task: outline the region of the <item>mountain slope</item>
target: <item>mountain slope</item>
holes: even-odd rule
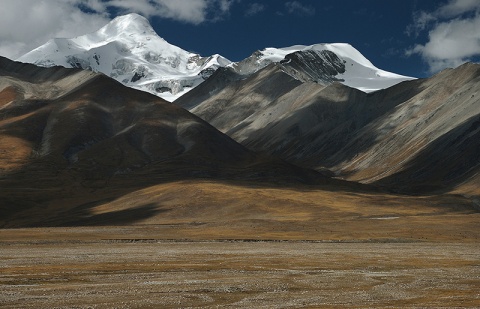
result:
[[[275,155],[295,164],[318,170],[329,170],[339,177],[363,183],[371,183],[406,192],[415,192],[424,190],[451,189],[460,184],[473,182],[479,171],[480,144],[476,138],[478,131],[477,121],[480,114],[478,101],[480,65],[468,64],[453,70],[447,70],[429,79],[406,81],[389,88],[368,94],[335,82],[327,86],[310,82],[287,84],[276,83],[274,88],[265,87],[278,95],[271,97],[258,85],[268,85],[284,68],[279,64],[271,64],[254,74],[260,79],[250,78],[232,82],[223,89],[213,91],[207,87],[211,80],[175,102],[186,107],[250,149]],[[200,102],[194,100],[195,96],[202,98],[206,92],[214,94]],[[221,106],[221,112],[214,109]]]
[[[33,223],[37,212],[45,223],[60,213],[64,216],[76,209],[72,218],[83,213],[85,209],[139,189],[166,182],[197,179],[211,179],[215,181],[248,181],[254,183],[330,183],[327,178],[317,173],[299,168],[284,162],[255,154],[189,112],[153,95],[126,87],[102,74],[88,71],[58,67],[44,68],[0,58],[0,197],[0,209],[2,213],[2,225],[13,219]]]
[[[46,67],[60,65],[69,68],[82,68],[104,73],[128,86],[155,94],[167,100],[172,101],[199,84],[218,68],[228,65],[230,61],[219,55],[205,57],[189,52],[170,44],[158,36],[145,18],[134,13],[123,16],[119,16],[98,31],[71,39],[58,38],[49,41],[45,44],[20,57],[18,61],[30,63]]]
[[[283,94],[288,92],[294,88],[300,86],[301,82],[291,77],[275,64],[272,64],[267,67],[255,73],[244,79],[236,80],[227,84],[221,88],[217,94],[213,94],[215,92],[209,86],[217,87],[216,79],[224,79],[227,74],[218,73],[199,87],[197,91],[192,92],[192,94],[179,99],[174,103],[188,109],[193,113],[199,116],[223,132],[225,132],[253,114],[264,109],[266,105],[273,101]],[[212,94],[199,104],[198,99],[206,96],[198,95],[200,91],[207,91],[208,94]]]
[[[341,165],[345,173],[360,169],[358,159],[363,160],[362,164],[364,172],[354,172],[350,179],[358,180],[392,186],[399,183],[407,188],[420,190],[424,187],[453,187],[473,180],[480,174],[480,97],[480,65],[468,63],[454,69],[449,69],[421,82],[418,86],[421,91],[416,95],[406,100],[388,115],[371,124],[368,130],[376,134],[376,144],[367,151],[359,153],[357,159]],[[389,167],[382,172],[376,172],[371,176],[371,170],[378,170],[386,166]],[[355,140],[360,140],[366,135],[364,131],[359,133]],[[350,144],[343,151],[349,152],[354,145]],[[375,153],[375,160],[370,160]]]

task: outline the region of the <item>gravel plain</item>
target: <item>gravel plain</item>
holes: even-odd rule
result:
[[[197,307],[216,308],[314,308],[318,307],[393,308],[480,308],[480,245],[473,243],[404,243],[265,241],[172,241],[145,239],[127,240],[56,240],[36,242],[2,241],[0,253],[0,308],[193,308]]]

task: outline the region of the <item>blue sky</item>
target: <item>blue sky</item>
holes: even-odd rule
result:
[[[94,31],[118,15],[135,12],[147,17],[158,34],[169,42],[182,48],[205,56],[218,53],[234,61],[242,60],[256,50],[268,47],[282,47],[299,44],[332,43],[336,42],[349,43],[355,47],[378,67],[396,73],[417,77],[426,77],[446,67],[454,67],[466,61],[480,62],[480,0],[295,0],[289,1],[267,0],[125,0],[3,0],[0,15],[0,55],[15,58],[55,37],[72,37]]]
[[[425,42],[425,33],[421,33],[417,38],[407,35],[406,31],[409,24],[413,22],[412,12],[418,9],[430,9],[426,2],[430,2],[430,8],[439,1],[423,1],[423,6],[419,7],[416,1],[400,0],[387,1],[375,0],[360,1],[356,0],[319,1],[311,0],[296,1],[301,5],[295,7],[287,6],[285,1],[244,1],[234,4],[229,15],[214,23],[204,23],[197,25],[176,23],[160,18],[153,18],[153,24],[158,33],[168,41],[184,48],[190,48],[202,54],[219,53],[236,62],[249,55],[254,51],[266,47],[284,47],[297,44],[308,45],[319,43],[349,43],[355,47],[378,67],[402,74],[417,76],[428,73],[428,66],[424,64],[419,55],[406,56],[405,51],[417,42]],[[254,15],[251,9],[253,3],[261,3]]]

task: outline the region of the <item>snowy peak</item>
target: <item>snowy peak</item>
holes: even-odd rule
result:
[[[346,85],[366,92],[370,92],[390,87],[402,81],[415,79],[410,77],[400,75],[385,71],[377,68],[355,48],[349,44],[343,43],[335,43],[331,44],[298,45],[282,48],[265,48],[264,50],[253,53],[250,57],[245,59],[240,62],[229,65],[238,73],[244,75],[249,75],[265,67],[271,63],[279,63],[289,75],[304,82],[315,82],[323,84],[327,84],[335,81],[339,81]]]
[[[148,20],[144,17],[134,13],[130,14],[116,17],[109,23],[105,26],[100,29],[97,33],[105,35],[106,38],[114,36],[122,35],[127,34],[145,34],[156,35],[156,33],[151,26]]]
[[[231,63],[229,60],[217,54],[209,57],[202,57],[197,54],[191,53],[169,43],[157,35],[149,23],[147,19],[137,14],[128,14],[114,19],[96,32],[70,39],[59,38],[51,40],[42,46],[20,57],[17,61],[33,63],[40,66],[48,67],[56,65],[67,67],[81,68],[101,72],[130,87],[146,91],[159,96],[169,101],[173,101],[199,84],[211,75],[217,69]]]
[[[330,44],[318,44],[307,46],[302,50],[315,50],[319,51],[326,50],[333,52],[342,58],[348,58],[366,67],[377,68],[373,64],[356,49],[352,45],[345,43],[334,43]]]
[[[227,59],[217,54],[207,57],[186,51],[169,43],[157,35],[147,19],[137,14],[131,14],[117,17],[98,31],[73,38],[56,38],[17,59],[18,61],[31,63],[46,67],[58,65],[70,68],[81,68],[103,73],[130,87],[149,92],[172,102],[207,79],[220,67],[230,67],[237,73],[244,76],[250,75],[272,63],[277,63],[286,73],[303,82],[314,82],[326,85],[335,81],[339,81],[351,87],[367,92],[379,90],[412,78],[395,74],[378,69],[354,47],[345,43],[305,45],[298,45],[282,48],[266,48],[237,63],[233,63]]]

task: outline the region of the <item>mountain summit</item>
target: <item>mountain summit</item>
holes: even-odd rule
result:
[[[173,100],[199,84],[214,72],[218,67],[229,65],[230,61],[219,55],[204,57],[184,50],[167,42],[156,34],[147,19],[137,14],[131,14],[117,17],[98,31],[71,39],[61,38],[53,39],[19,58],[18,61],[36,64],[40,66],[49,67],[57,65],[67,67],[87,69],[103,73],[130,87],[146,91],[157,95],[169,101]]]

